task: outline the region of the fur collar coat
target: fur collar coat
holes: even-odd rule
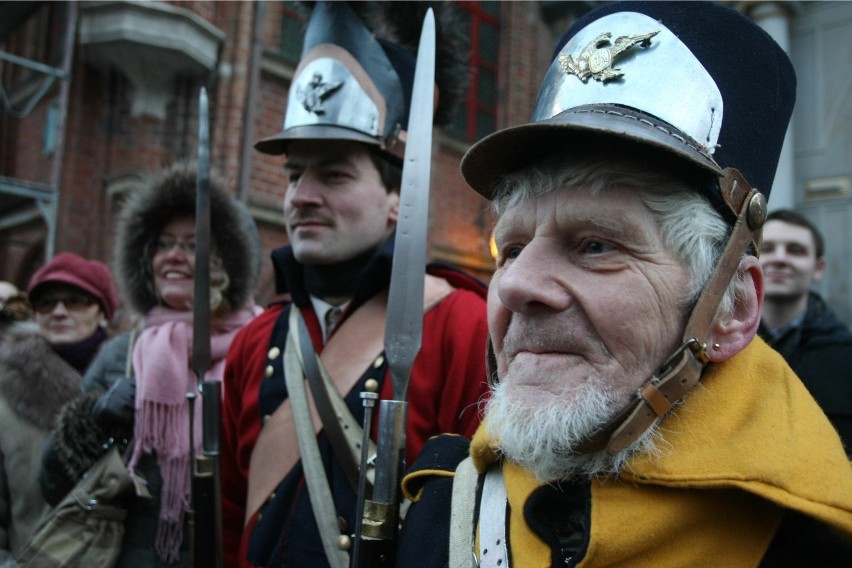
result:
[[[64,404],[77,395],[81,378],[75,370],[56,354],[34,324],[22,323],[0,330],[0,566],[22,549],[48,507],[42,496],[37,479],[41,464],[42,448]]]

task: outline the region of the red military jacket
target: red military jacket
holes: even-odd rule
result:
[[[274,565],[292,563],[315,566],[317,559],[310,556],[310,547],[320,543],[309,506],[300,462],[294,467],[276,491],[278,502],[261,508],[263,527],[258,526],[258,514],[253,515],[244,527],[249,466],[255,444],[261,431],[264,415],[273,411],[287,394],[277,394],[275,385],[266,376],[267,356],[272,336],[278,333],[291,303],[274,304],[239,333],[230,350],[225,370],[221,457],[225,554],[227,566]],[[408,392],[407,463],[411,464],[429,437],[446,432],[471,437],[480,422],[479,403],[487,392],[485,361],[487,323],[484,285],[455,269],[431,267],[429,272],[445,279],[456,289],[425,313],[422,346],[412,369]],[[327,442],[320,441],[338,514],[350,520],[354,517],[355,495],[349,486],[340,481],[339,468]],[[370,367],[346,399],[356,418],[363,420],[358,394],[365,379],[371,376],[379,379],[381,399],[391,398],[392,387],[386,362],[377,368]],[[322,348],[318,321],[309,302],[301,307],[318,353]],[[245,559],[250,553],[254,562]]]

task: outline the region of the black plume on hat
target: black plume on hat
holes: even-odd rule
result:
[[[433,121],[437,126],[447,125],[454,119],[460,103],[468,89],[470,76],[469,57],[469,27],[453,1],[417,1],[395,2],[354,2],[355,6],[373,4],[376,8],[366,24],[378,35],[389,38],[386,44],[395,44],[415,56],[427,9],[432,8],[436,19],[436,84],[438,88],[438,98]],[[400,72],[403,84],[409,93],[407,100],[410,104],[410,92],[413,82],[415,60],[411,58],[405,76]]]
[[[768,197],[795,99],[796,79],[790,59],[771,37],[745,16],[715,2],[646,2],[626,1],[608,3],[579,18],[561,39],[541,88],[531,123],[494,133],[473,146],[462,160],[462,174],[472,187],[489,199],[499,178],[534,162],[548,152],[573,144],[601,143],[606,148],[618,143],[679,168],[718,175],[724,167],[739,169],[748,181]]]
[[[301,59],[290,87],[282,132],[255,143],[256,150],[271,154],[285,153],[289,141],[299,139],[353,140],[377,146],[392,155],[401,157],[403,153],[420,30],[427,9],[432,6],[436,17],[436,82],[438,89],[438,102],[433,122],[438,125],[449,123],[466,89],[468,77],[466,36],[461,30],[463,22],[450,2],[317,2],[313,7],[306,32]]]

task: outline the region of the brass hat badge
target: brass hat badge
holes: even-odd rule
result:
[[[590,76],[598,81],[604,82],[619,78],[625,74],[620,69],[611,67],[616,59],[623,53],[637,44],[644,48],[650,46],[650,39],[657,34],[659,30],[645,34],[624,36],[618,37],[613,44],[605,47],[610,41],[612,34],[608,32],[603,33],[587,45],[577,59],[570,55],[560,55],[558,59],[564,71],[570,74],[574,74],[586,84]]]

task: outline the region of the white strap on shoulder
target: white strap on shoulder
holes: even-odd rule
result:
[[[340,534],[333,498],[319,451],[310,415],[305,386],[304,372],[297,354],[295,317],[300,317],[297,310],[291,310],[290,329],[284,356],[285,369],[284,374],[291,404],[293,417],[310,500],[319,531],[324,551],[329,564],[334,568],[347,568],[349,564],[349,554],[337,547],[337,540]]]
[[[509,568],[508,548],[506,542],[506,527],[507,497],[500,464],[494,464],[484,476],[482,496],[480,504],[478,559],[474,549],[474,542],[476,531],[476,523],[474,516],[476,505],[476,493],[479,476],[470,457],[460,463],[456,470],[453,484],[450,535],[449,564],[450,568]]]
[[[475,529],[474,516],[476,493],[479,474],[476,470],[470,457],[466,457],[459,465],[455,471],[452,494],[449,555],[449,568],[468,568],[477,566],[477,561],[473,546]]]
[[[502,467],[498,464],[493,464],[485,476],[480,506],[479,527],[479,556],[481,568],[508,568],[509,564],[506,531],[507,496],[502,474]]]

